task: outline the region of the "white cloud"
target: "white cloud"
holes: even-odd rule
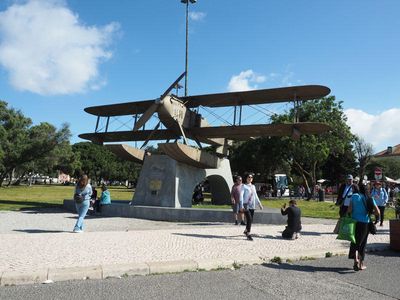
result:
[[[112,56],[112,52],[107,49],[110,44],[112,36],[118,31],[119,27],[118,23],[111,23],[103,27],[89,26],[82,24],[78,17],[65,5],[65,1],[55,0],[29,0],[21,4],[14,4],[0,14],[0,65],[8,71],[10,83],[14,88],[23,91],[28,91],[43,95],[68,94],[82,92],[88,89],[96,89],[105,84],[104,80],[99,78],[99,64]]]
[[[393,108],[376,115],[372,115],[357,109],[348,109],[344,111],[348,119],[347,123],[350,127],[352,133],[361,136],[367,142],[373,145],[375,153],[385,149],[389,146],[393,146],[400,143],[400,108]]]
[[[256,89],[258,87],[257,83],[262,83],[266,81],[266,76],[257,74],[251,70],[245,70],[247,71],[243,71],[238,75],[236,75],[232,76],[227,87],[228,91],[244,91]]]
[[[189,16],[190,20],[195,21],[199,21],[203,20],[206,16],[206,13],[202,12],[189,12]]]

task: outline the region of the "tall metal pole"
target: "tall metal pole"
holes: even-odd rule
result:
[[[186,43],[185,60],[185,96],[187,96],[187,91],[188,73],[188,23],[188,18],[189,4],[189,0],[187,0],[186,3]]]

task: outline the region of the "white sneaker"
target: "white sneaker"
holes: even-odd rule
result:
[[[83,233],[83,230],[79,230],[81,229],[75,230],[74,228],[73,232],[76,233]]]

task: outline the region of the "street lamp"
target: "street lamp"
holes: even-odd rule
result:
[[[186,4],[186,42],[185,61],[185,96],[187,96],[187,87],[188,69],[188,18],[189,6],[189,2],[193,4],[197,2],[197,0],[181,0],[181,4],[182,3]]]

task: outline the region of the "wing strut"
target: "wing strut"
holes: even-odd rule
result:
[[[178,121],[177,123],[178,125],[181,133],[183,137],[184,141],[184,144],[188,145],[188,142],[186,136],[182,127],[180,123]]]
[[[159,126],[160,128],[161,122],[160,120],[153,130],[149,135],[143,144],[140,148],[141,149],[145,147],[148,143],[154,134],[157,129],[158,131]]]

